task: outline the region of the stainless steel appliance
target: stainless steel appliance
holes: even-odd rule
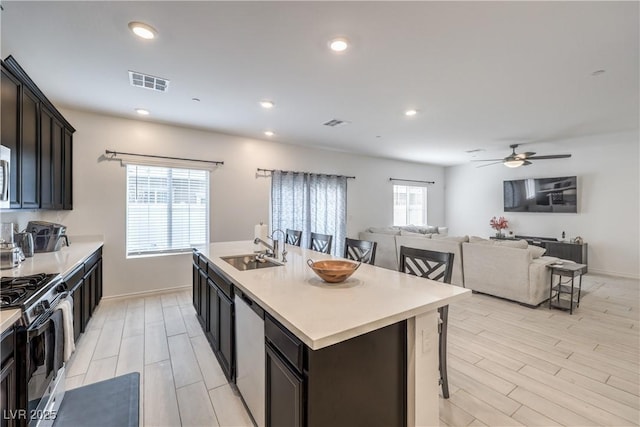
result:
[[[22,250],[14,244],[14,227],[13,223],[2,223],[0,226],[0,269],[10,269],[16,267],[24,260],[24,256]]]
[[[42,273],[30,276],[18,277],[0,277],[0,308],[18,308],[22,310],[22,316],[16,332],[18,407],[17,425],[44,427],[52,425],[57,411],[64,396],[64,386],[65,370],[62,357],[64,341],[63,323],[61,319],[61,311],[55,309],[58,303],[67,295],[66,288],[59,275]]]
[[[264,326],[264,310],[260,307],[246,295],[236,288],[235,303],[236,351],[236,385],[253,419],[258,427],[265,427],[265,349]]]
[[[10,167],[11,151],[8,147],[0,146],[0,208],[10,208]]]
[[[65,241],[67,246],[69,246],[69,242],[66,234],[66,225],[43,221],[30,221],[26,227],[26,231],[34,234],[34,253],[47,252],[53,252],[61,249],[63,240]]]
[[[18,246],[22,251],[25,257],[32,257],[34,254],[34,244],[33,233],[27,232],[20,233],[16,233],[14,237],[16,246]]]

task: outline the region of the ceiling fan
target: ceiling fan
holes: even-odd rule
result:
[[[571,157],[571,154],[546,155],[538,156],[537,157],[535,152],[530,152],[516,153],[517,144],[509,145],[512,150],[512,154],[502,159],[471,160],[475,162],[494,162],[478,166],[479,167],[483,167],[501,163],[508,167],[513,168],[532,164],[531,160],[542,160],[568,158]]]

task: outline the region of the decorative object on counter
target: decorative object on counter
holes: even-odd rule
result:
[[[330,260],[314,261],[308,258],[307,263],[312,270],[324,281],[330,283],[340,283],[346,280],[359,268],[361,264],[360,262],[356,262],[344,260]]]
[[[502,216],[498,218],[494,216],[494,217],[491,218],[489,225],[495,230],[496,230],[496,237],[500,238],[504,237],[504,233],[501,231],[507,228],[508,228],[508,220]]]
[[[9,269],[17,267],[25,258],[22,249],[14,243],[14,223],[2,223],[0,226],[0,269]]]
[[[61,249],[63,239],[66,243],[66,246],[69,246],[69,241],[66,232],[66,226],[60,224],[43,221],[30,221],[26,227],[26,231],[34,234],[34,253],[47,252],[54,252]]]
[[[17,246],[22,250],[25,257],[32,257],[34,254],[34,237],[32,232],[24,232],[15,234],[15,241]]]
[[[576,236],[575,238],[571,240],[571,243],[573,243],[581,245],[583,244],[583,240],[580,236]]]

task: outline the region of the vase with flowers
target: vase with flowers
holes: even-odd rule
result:
[[[492,228],[497,231],[496,232],[496,238],[504,238],[504,234],[503,234],[502,230],[508,228],[508,220],[502,216],[498,218],[494,216],[494,217],[491,218],[490,223],[491,228]]]

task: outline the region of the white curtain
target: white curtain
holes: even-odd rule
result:
[[[272,230],[280,229],[284,231],[288,228],[302,231],[302,247],[309,248],[310,232],[333,235],[332,254],[342,256],[346,234],[346,211],[347,177],[275,171],[272,174],[271,200],[272,206]]]

